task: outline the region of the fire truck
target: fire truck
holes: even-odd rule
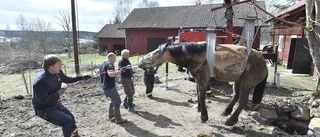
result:
[[[197,42],[206,41],[206,33],[205,29],[184,29],[178,34],[180,35],[174,36],[174,44],[178,44],[184,42]],[[217,34],[216,39],[216,44],[225,44],[227,36],[218,36]],[[239,41],[241,36],[236,34],[233,34],[233,39],[235,45],[238,41]]]

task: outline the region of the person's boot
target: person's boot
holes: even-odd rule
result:
[[[115,121],[116,124],[121,124],[127,122],[127,119],[122,119],[121,117],[120,108],[116,109],[114,109],[114,113]]]
[[[153,99],[152,91],[150,92],[146,92],[146,94],[149,99]]]
[[[77,128],[71,133],[71,137],[80,137],[80,135],[78,133],[78,129]]]
[[[128,98],[128,111],[133,112],[135,113],[136,111],[134,108],[133,102],[133,98]]]
[[[127,109],[128,109],[128,104],[127,97],[125,97],[125,99],[123,101],[123,107]]]
[[[115,118],[114,117],[113,104],[114,103],[110,103],[109,110],[109,119]]]

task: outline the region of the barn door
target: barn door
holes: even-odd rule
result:
[[[113,44],[113,52],[117,55],[121,55],[121,51],[124,49],[124,45],[115,44],[114,46]]]
[[[297,39],[298,38],[291,38],[291,42],[290,47],[288,60],[287,65],[287,69],[292,69],[293,67],[294,55],[297,42],[296,43]]]
[[[166,38],[147,38],[147,53],[148,53],[158,48],[158,46],[164,43],[166,43]]]
[[[300,38],[296,39],[296,44],[295,48],[293,64],[293,68],[292,73],[303,74],[309,74],[310,70],[311,62],[312,64],[312,59],[310,54],[308,42],[306,38]]]

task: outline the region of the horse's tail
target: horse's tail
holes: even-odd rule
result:
[[[253,96],[252,98],[252,102],[255,104],[259,104],[261,102],[265,88],[267,80],[268,75],[268,73],[262,82],[261,82],[257,85],[256,86],[254,90]]]

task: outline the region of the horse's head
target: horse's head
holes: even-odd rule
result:
[[[139,67],[143,69],[151,67],[159,66],[166,62],[166,61],[167,60],[163,59],[166,55],[164,54],[168,51],[167,48],[168,44],[166,44],[168,43],[160,45],[156,50],[155,50],[142,57],[142,58],[139,63]]]

